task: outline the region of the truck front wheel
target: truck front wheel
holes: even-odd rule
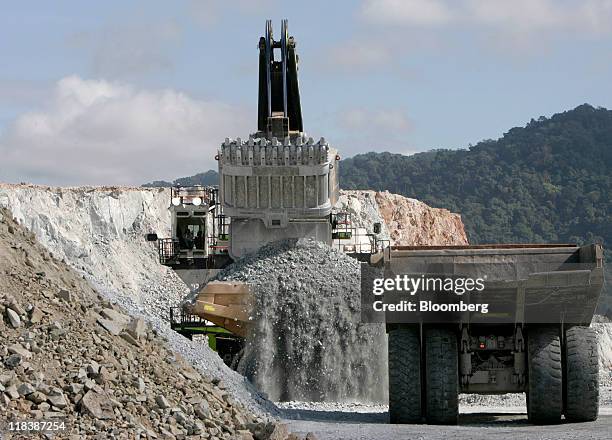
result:
[[[561,419],[563,394],[562,381],[562,370],[560,336],[558,327],[535,327],[529,330],[528,339],[528,390],[527,394],[528,406],[528,417],[531,422],[537,424],[546,424],[559,423]]]
[[[426,381],[425,391],[426,395],[426,415],[427,423],[434,424],[456,424],[458,419],[458,393],[459,389],[458,370],[458,346],[456,333],[449,329],[439,328],[432,328],[425,331],[425,361],[426,369],[425,373]]]
[[[391,330],[388,336],[388,361],[389,383],[389,408],[390,422],[395,424],[420,423],[422,415],[421,406],[421,393],[420,340],[418,327],[412,328],[403,328]]]
[[[577,326],[566,330],[565,348],[566,372],[565,378],[566,398],[565,416],[568,421],[581,422],[596,420],[598,415],[599,401],[599,367],[598,358],[597,335],[593,328]]]

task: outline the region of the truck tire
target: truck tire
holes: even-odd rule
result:
[[[529,331],[528,338],[528,390],[527,394],[528,406],[528,417],[530,422],[536,424],[551,424],[560,423],[563,406],[562,368],[560,339],[558,327],[535,327]]]
[[[599,406],[599,371],[597,335],[593,328],[577,326],[566,330],[565,349],[565,389],[566,401],[565,416],[568,421],[578,422],[593,421],[597,419]]]
[[[421,365],[419,329],[415,328],[403,328],[390,331],[388,337],[388,362],[389,384],[389,410],[390,422],[395,424],[420,423],[422,418],[421,403]]]
[[[458,349],[457,336],[452,330],[446,329],[434,328],[425,330],[425,369],[426,419],[429,424],[456,424],[458,419],[458,393],[459,389],[458,368]]]

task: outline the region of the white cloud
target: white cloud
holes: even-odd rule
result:
[[[587,35],[611,32],[610,23],[612,19],[612,0],[511,0],[364,0],[360,12],[361,16],[365,21],[377,24],[428,27],[434,25],[454,25],[489,27],[496,30],[533,33],[542,32],[579,31]]]
[[[579,31],[587,35],[609,32],[609,24],[612,17],[612,1],[606,0],[563,1],[555,0],[515,0],[511,2],[500,0],[466,0],[464,10],[465,20],[490,26],[508,31],[534,33],[538,32]]]
[[[358,69],[378,68],[384,65],[396,67],[411,49],[429,49],[436,52],[446,47],[453,47],[458,39],[476,43],[475,49],[486,48],[505,57],[540,54],[556,43],[563,44],[569,39],[576,40],[609,38],[612,34],[612,0],[385,0],[363,0],[357,14],[361,21],[359,36],[355,35],[329,49],[329,54],[326,64],[333,69],[342,68]]]
[[[369,21],[382,24],[397,24],[434,25],[446,23],[453,18],[453,14],[449,6],[442,1],[434,0],[367,0],[362,4],[361,15]]]
[[[218,145],[227,136],[246,136],[254,124],[254,118],[244,109],[219,102],[195,100],[183,93],[172,90],[139,90],[129,85],[101,80],[84,80],[74,75],[58,81],[53,98],[46,109],[21,115],[0,135],[0,179],[10,181],[26,181],[53,184],[140,184],[151,180],[177,177],[216,167],[214,156]]]

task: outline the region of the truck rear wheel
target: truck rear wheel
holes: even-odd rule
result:
[[[568,421],[581,422],[597,420],[599,405],[599,371],[597,337],[595,330],[588,327],[575,326],[566,330],[565,355],[565,389],[566,401],[565,416]]]
[[[459,389],[458,368],[458,352],[457,335],[451,330],[434,328],[425,330],[425,370],[426,384],[425,388],[426,398],[426,415],[427,423],[434,424],[456,424],[458,419],[458,393]]]
[[[388,337],[388,361],[389,383],[389,408],[390,422],[395,424],[408,423],[420,423],[422,415],[421,406],[421,395],[420,340],[418,327],[397,329],[390,331]]]
[[[546,424],[559,423],[561,419],[563,397],[561,351],[559,331],[558,327],[538,327],[530,330],[528,337],[528,390],[527,394],[528,404],[528,417],[531,422],[537,424]]]

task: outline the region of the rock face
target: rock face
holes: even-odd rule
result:
[[[387,192],[342,190],[338,205],[340,209],[345,210],[351,214],[353,224],[358,227],[365,228],[367,232],[373,232],[373,224],[379,222],[382,227],[378,238],[389,240],[391,245],[464,245],[469,243],[460,215],[444,209],[433,208],[420,201]]]
[[[445,209],[432,208],[422,202],[384,191],[376,193],[375,198],[382,216],[390,232],[390,238],[393,244],[400,245],[466,245],[468,241],[460,215],[451,212]]]
[[[155,284],[174,279],[170,270],[158,264],[155,246],[143,240],[146,232],[155,232],[162,237],[169,235],[170,216],[168,209],[170,195],[168,190],[160,189],[97,188],[83,187],[69,188],[0,184],[0,207],[8,208],[17,220],[36,235],[37,239],[59,259],[63,259],[83,273],[96,285],[124,296],[124,302],[131,302],[138,307],[153,309],[160,315],[167,313],[166,306],[172,301],[176,302],[184,292],[171,289],[164,292],[169,298],[163,303],[160,295],[152,295],[148,290],[160,289]],[[59,295],[68,297],[66,292]],[[181,283],[176,278],[173,283]]]

